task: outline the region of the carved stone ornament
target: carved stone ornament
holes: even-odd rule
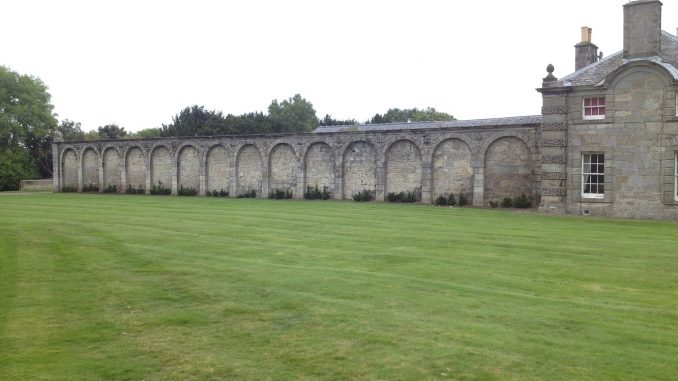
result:
[[[551,106],[546,106],[542,107],[542,113],[543,115],[552,114],[564,114],[568,111],[564,105],[549,105]]]
[[[546,147],[563,147],[567,146],[567,142],[565,138],[543,138],[541,142],[541,146]]]
[[[543,172],[541,176],[543,181],[544,180],[562,180],[566,179],[566,173],[564,172]]]
[[[543,196],[565,196],[566,192],[565,188],[559,187],[552,187],[554,188],[548,187],[542,187],[540,190],[540,194]]]
[[[566,155],[542,155],[542,163],[549,164],[567,163],[566,162]]]
[[[543,122],[541,127],[543,131],[563,131],[567,130],[567,123],[565,122],[545,122],[544,124]]]

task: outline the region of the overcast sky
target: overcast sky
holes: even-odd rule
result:
[[[272,99],[285,99],[299,93],[313,104],[319,117],[329,114],[340,119],[355,118],[361,122],[392,107],[433,107],[462,119],[468,119],[539,114],[542,99],[534,89],[540,86],[547,64],[553,63],[556,77],[562,77],[574,70],[574,44],[580,41],[580,26],[593,27],[593,41],[606,56],[622,49],[623,0],[461,1],[446,0],[388,1],[353,0],[143,1],[0,0],[0,63],[20,73],[38,76],[48,85],[59,120],[67,118],[82,123],[84,130],[115,122],[130,131],[160,126],[185,107],[195,104],[233,114],[266,110]],[[678,1],[666,1],[663,8],[663,29],[675,34],[678,23]]]

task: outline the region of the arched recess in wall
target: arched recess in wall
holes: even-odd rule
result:
[[[172,174],[171,170],[172,164],[172,160],[170,152],[165,146],[158,146],[153,149],[151,156],[151,186],[157,186],[161,185],[166,188],[172,188]]]
[[[67,188],[75,189],[78,185],[77,162],[77,155],[73,149],[66,149],[63,154],[62,159],[62,189]]]
[[[344,153],[343,160],[343,199],[352,199],[352,195],[360,192],[364,190],[376,192],[376,170],[377,166],[376,159],[376,151],[373,146],[364,141],[358,141],[351,144]]]
[[[97,152],[92,148],[88,148],[84,150],[82,160],[82,182],[83,186],[95,186],[99,187],[99,156]]]
[[[251,144],[249,144],[242,147],[238,153],[236,160],[237,172],[237,187],[236,194],[240,195],[252,190],[256,192],[257,196],[261,196],[262,184],[262,162],[261,155],[257,147]]]
[[[199,160],[199,153],[195,147],[189,145],[182,147],[177,158],[177,181],[179,187],[187,188],[191,188],[198,191],[200,187],[199,174],[199,169],[200,165]]]
[[[499,200],[505,197],[514,197],[524,193],[530,197],[532,194],[533,168],[531,154],[529,149],[524,142],[515,137],[502,137],[493,142],[488,148],[485,154],[485,159],[484,182],[485,186],[484,195],[484,203],[487,205],[490,201]]]
[[[146,167],[143,151],[138,147],[132,147],[127,151],[125,160],[126,182],[127,186],[136,189],[142,189],[146,187],[146,181],[145,177]]]
[[[227,149],[221,145],[216,145],[210,148],[206,156],[206,182],[207,180],[206,189],[209,191],[229,191],[229,177],[228,172],[230,164],[229,161],[230,161]]]
[[[399,140],[392,144],[388,149],[386,153],[386,160],[385,164],[386,170],[386,193],[414,192],[420,195],[421,189],[421,177],[422,159],[420,150],[413,141],[405,140]]]
[[[121,163],[120,156],[115,148],[110,147],[104,150],[103,159],[103,178],[104,182],[103,186],[106,188],[107,187],[115,186],[117,191],[121,191]]]
[[[269,187],[270,191],[279,190],[290,191],[295,191],[297,180],[297,159],[292,147],[287,144],[277,144],[271,151],[269,158]]]
[[[471,150],[465,142],[459,139],[447,139],[440,143],[433,152],[432,161],[432,199],[444,195],[465,193],[470,202],[473,192],[473,170],[471,164]]]
[[[318,187],[321,191],[326,187],[329,192],[334,194],[335,168],[335,160],[334,153],[331,147],[325,143],[319,142],[311,145],[306,152],[304,160],[305,166],[305,177],[304,191],[308,187]]]

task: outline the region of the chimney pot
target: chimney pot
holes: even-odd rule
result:
[[[584,43],[591,43],[592,41],[592,28],[586,27],[588,26],[583,26],[581,29],[581,42]]]

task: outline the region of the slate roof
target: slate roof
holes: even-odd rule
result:
[[[626,63],[636,61],[651,61],[661,65],[665,68],[673,75],[674,79],[678,80],[678,37],[662,30],[661,35],[661,56],[653,57],[630,59],[623,59],[621,51],[607,57],[560,79],[557,86],[591,86],[600,85],[605,78],[611,73]]]
[[[428,122],[395,123],[373,124],[349,125],[325,126],[319,127],[312,132],[317,133],[352,132],[390,131],[396,130],[433,129],[456,128],[465,128],[482,127],[503,126],[501,127],[512,126],[517,127],[538,124],[542,123],[542,115],[534,115],[532,116],[522,116],[514,117],[448,121]]]

